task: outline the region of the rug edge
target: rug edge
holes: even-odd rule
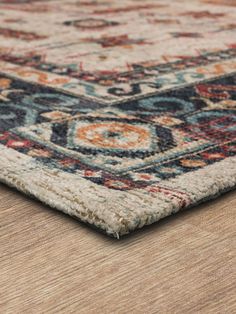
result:
[[[158,221],[163,218],[179,211],[184,208],[188,208],[213,198],[227,190],[235,189],[236,183],[236,157],[231,157],[199,170],[181,175],[173,179],[163,181],[157,186],[163,188],[152,192],[145,190],[122,191],[108,190],[107,188],[99,186],[85,179],[61,171],[57,169],[51,169],[34,161],[32,157],[22,154],[10,148],[0,145],[0,181],[22,192],[38,199],[42,202],[50,206],[77,218],[86,223],[94,225],[98,228],[103,230],[108,234],[117,238],[134,230]],[[172,199],[162,191],[168,189],[176,190],[183,196],[182,201],[178,202],[178,198],[172,197]],[[135,205],[135,211],[129,207]],[[59,178],[60,182],[56,181]]]

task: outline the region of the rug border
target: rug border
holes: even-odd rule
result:
[[[46,204],[65,213],[77,218],[82,221],[93,225],[111,235],[117,238],[134,230],[153,223],[182,209],[191,207],[209,199],[214,198],[218,195],[228,190],[234,189],[236,185],[236,157],[230,157],[216,163],[195,171],[180,175],[172,179],[160,181],[160,184],[151,186],[146,190],[135,189],[130,191],[111,190],[103,186],[100,186],[74,174],[66,173],[58,169],[52,169],[38,162],[33,158],[6,147],[0,144],[0,181],[24,193],[34,197]],[[182,202],[175,197],[171,197],[158,190],[161,186],[162,189],[171,189],[176,192],[172,195],[182,195]],[[150,192],[150,188],[157,189],[153,192]]]

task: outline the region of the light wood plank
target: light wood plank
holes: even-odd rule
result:
[[[0,271],[1,284],[0,289],[0,313],[9,313],[128,313],[236,313],[236,225],[236,192],[231,192],[215,200],[168,218],[120,240],[111,239],[95,231],[65,215],[0,184],[0,219],[1,223],[0,234],[0,248],[1,252]]]

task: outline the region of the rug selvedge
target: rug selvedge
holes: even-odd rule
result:
[[[196,45],[194,53],[190,48],[190,55],[170,55],[170,47],[164,45],[168,51],[164,58],[158,51],[156,60],[142,57],[146,60],[124,66],[122,61],[119,69],[107,71],[90,68],[97,57],[91,54],[91,64],[84,65],[87,69],[78,64],[64,64],[66,58],[71,58],[63,47],[55,43],[56,54],[62,50],[62,59],[49,63],[51,50],[43,33],[37,34],[27,12],[39,8],[56,15],[56,0],[42,5],[43,1],[29,2],[20,8],[16,3],[6,5],[0,1],[6,22],[12,11],[22,11],[21,16],[33,27],[28,31],[24,30],[17,32],[9,30],[4,26],[0,28],[0,70],[0,179],[54,207],[106,231],[107,233],[118,237],[144,225],[152,223],[181,209],[186,208],[236,187],[236,114],[236,49],[230,35],[235,28],[229,22],[232,17],[232,10],[226,5],[220,14],[219,7],[206,4],[206,11],[198,11],[195,6],[200,0],[193,3],[194,11],[189,10],[189,4],[184,11],[176,4],[178,19],[164,22],[151,15],[135,14],[140,11],[150,13],[157,4],[151,1],[145,6],[134,6],[131,0],[129,10],[125,10],[127,16],[132,15],[136,20],[143,19],[150,25],[163,23],[169,25],[164,32],[173,44],[182,37],[186,45]],[[87,36],[90,31],[100,32],[122,28],[122,21],[116,20],[123,7],[113,5],[110,9],[104,4],[91,4],[85,7],[88,16],[74,21],[63,21],[65,29],[72,28],[66,36],[65,48],[70,46],[68,39],[77,27]],[[155,48],[156,44],[147,39],[137,39],[126,36],[102,36],[98,41],[92,37],[78,38],[87,50],[95,46],[99,55],[133,47],[134,57],[143,56],[143,47],[149,46]],[[214,40],[206,34],[205,43],[207,49],[201,49],[203,32],[179,32],[178,26],[180,21],[186,22],[191,20],[193,29],[197,20],[202,19],[215,20],[221,23],[212,25],[210,29],[211,37],[216,32],[222,40],[216,49]],[[19,48],[18,52],[7,48],[1,37],[12,39]],[[69,4],[62,3],[62,15],[72,7],[76,8],[76,1]],[[167,10],[171,3],[159,1],[158,6]],[[38,42],[42,42],[44,55],[38,55]],[[21,42],[29,42],[30,51],[23,49]],[[171,24],[175,31],[165,33]],[[104,15],[104,20],[90,16]],[[111,68],[115,61],[111,55]],[[105,19],[107,13],[111,19]],[[229,21],[224,25],[227,16]],[[197,43],[191,42],[194,37]]]
[[[108,234],[117,238],[145,225],[151,224],[165,217],[175,213],[183,209],[215,197],[222,193],[235,187],[236,183],[236,157],[231,157],[209,166],[205,167],[194,172],[190,172],[172,179],[163,180],[161,185],[153,185],[141,190],[136,188],[131,191],[109,190],[105,187],[85,180],[79,176],[74,176],[73,174],[39,164],[31,157],[0,145],[0,163],[5,165],[0,174],[0,180],[5,183],[18,189],[23,192],[33,196],[52,207],[62,211],[87,223],[92,224],[103,230]],[[13,167],[17,162],[18,168]]]

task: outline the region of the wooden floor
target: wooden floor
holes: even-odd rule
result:
[[[158,313],[163,314],[182,313],[225,313],[229,314],[236,313],[236,192],[231,192],[216,200],[166,219],[120,240],[111,239],[95,231],[65,215],[51,209],[0,184],[0,248],[1,252],[0,271],[0,313],[38,313],[87,313],[123,313]]]

